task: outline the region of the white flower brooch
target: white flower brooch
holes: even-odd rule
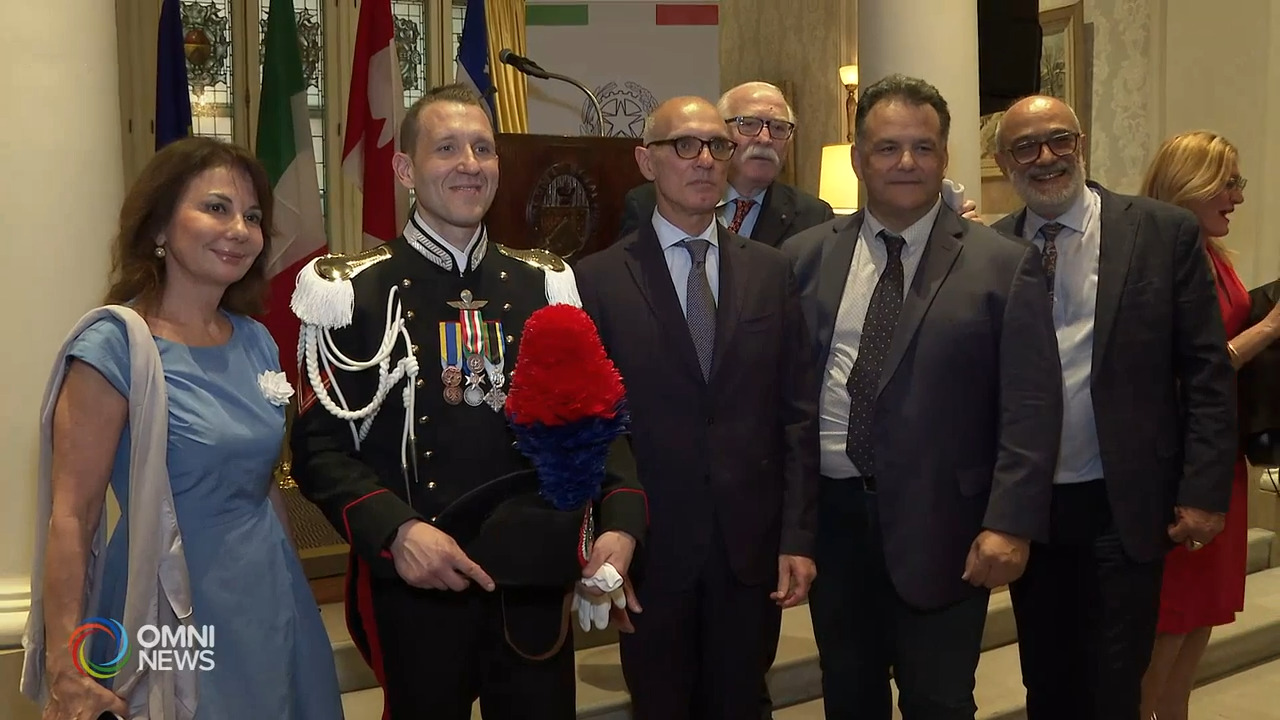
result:
[[[280,372],[265,371],[258,376],[258,385],[264,397],[274,405],[279,406],[285,406],[294,393],[285,373]]]

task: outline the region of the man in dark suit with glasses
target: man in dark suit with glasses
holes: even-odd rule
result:
[[[728,187],[717,208],[718,220],[732,232],[775,247],[795,233],[834,218],[832,208],[825,202],[801,190],[776,180],[789,154],[796,125],[796,116],[777,86],[762,82],[748,82],[731,89],[720,98],[716,108],[729,130],[729,138],[739,146],[729,162]],[[646,183],[630,190],[626,196],[620,237],[629,234],[648,221],[656,204],[656,192],[652,183]]]
[[[1033,545],[1025,574],[1011,586],[1029,719],[1130,720],[1139,716],[1141,680],[1149,662],[1156,631],[1164,555],[1177,542],[1197,550],[1221,531],[1231,491],[1235,446],[1234,378],[1212,274],[1197,221],[1190,211],[1147,198],[1118,195],[1086,179],[1080,123],[1071,107],[1054,97],[1034,96],[1015,103],[999,120],[996,161],[1026,206],[995,224],[994,229],[1030,242],[1041,248],[1059,350],[1065,399],[1060,452],[1053,483],[1049,538]]]
[[[761,628],[776,627],[782,609],[804,601],[815,572],[812,559],[817,481],[817,376],[790,262],[780,251],[730,232],[715,219],[732,158],[741,151],[716,108],[701,98],[675,98],[660,106],[646,124],[643,146],[635,150],[641,172],[655,184],[656,206],[635,231],[604,250],[581,259],[576,272],[584,309],[594,318],[607,351],[624,378],[632,417],[631,440],[640,478],[645,482],[651,518],[646,546],[637,550],[641,572],[634,592],[639,608],[621,628],[621,658],[636,720],[740,720],[759,716],[768,636]]]

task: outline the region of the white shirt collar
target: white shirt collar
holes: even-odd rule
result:
[[[1084,234],[1087,225],[1089,207],[1094,190],[1086,185],[1069,209],[1058,217],[1051,221],[1040,216],[1028,207],[1024,223],[1024,238],[1035,238],[1041,227],[1050,222],[1057,222],[1066,228]]]
[[[927,213],[902,232],[897,234],[904,238],[907,246],[911,251],[919,250],[927,241],[938,216],[942,205],[941,196]],[[865,213],[864,222],[868,238],[876,238],[880,231],[887,229],[868,209]]]
[[[734,186],[730,184],[726,195],[720,206],[721,208],[739,198],[748,198],[755,201],[757,205],[763,204],[763,198],[768,191],[770,186],[766,186],[753,195],[747,196],[740,193]]]
[[[704,230],[696,236],[691,236],[675,226],[663,217],[659,210],[655,208],[652,218],[652,222],[660,244],[664,251],[690,237],[705,239],[709,241],[712,246],[718,247],[718,234],[716,230],[716,221],[714,216]]]
[[[447,271],[457,271],[460,276],[467,270],[475,270],[485,256],[487,249],[487,231],[483,223],[477,228],[465,250],[460,250],[446,241],[430,227],[415,207],[415,212],[406,224],[403,233],[409,244],[427,259]]]

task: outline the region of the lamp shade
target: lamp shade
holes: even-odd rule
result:
[[[849,86],[857,86],[859,81],[858,65],[846,65],[839,68],[839,73],[842,84]]]
[[[819,197],[831,205],[836,214],[850,214],[857,210],[859,203],[858,180],[852,166],[851,144],[835,144],[824,146],[823,150],[820,175]]]

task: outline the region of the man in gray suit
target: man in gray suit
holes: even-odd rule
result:
[[[834,218],[833,211],[829,204],[801,190],[776,180],[790,150],[796,123],[795,113],[775,85],[757,81],[742,84],[727,91],[717,102],[717,110],[726,123],[732,140],[739,145],[730,163],[728,190],[717,210],[718,221],[732,232],[775,247],[795,233]],[[656,205],[656,192],[653,183],[645,183],[629,191],[625,199],[620,237],[628,235],[650,221]]]
[[[1018,101],[1004,114],[997,132],[997,161],[1027,207],[999,221],[994,228],[1041,246],[1052,297],[1066,396],[1060,463],[1054,476],[1050,540],[1035,547],[1026,575],[1011,587],[1030,720],[1131,720],[1139,715],[1142,677],[1148,666],[1157,627],[1164,555],[1178,542],[1198,550],[1222,529],[1230,497],[1236,444],[1234,378],[1213,277],[1197,221],[1192,212],[1147,198],[1118,195],[1086,179],[1080,124],[1073,110],[1058,99],[1037,96]]]
[[[951,115],[936,88],[921,80],[894,75],[865,89],[855,119],[854,167],[867,192],[866,209],[792,236],[782,247],[795,263],[804,311],[823,372],[820,406],[821,479],[815,554],[818,576],[811,591],[810,607],[821,660],[826,716],[831,719],[888,720],[891,716],[890,669],[900,692],[900,707],[904,720],[972,720],[977,712],[972,693],[990,590],[1018,578],[1027,562],[1029,543],[1047,538],[1051,489],[1061,425],[1061,377],[1042,263],[1036,247],[961,218],[940,199]]]

